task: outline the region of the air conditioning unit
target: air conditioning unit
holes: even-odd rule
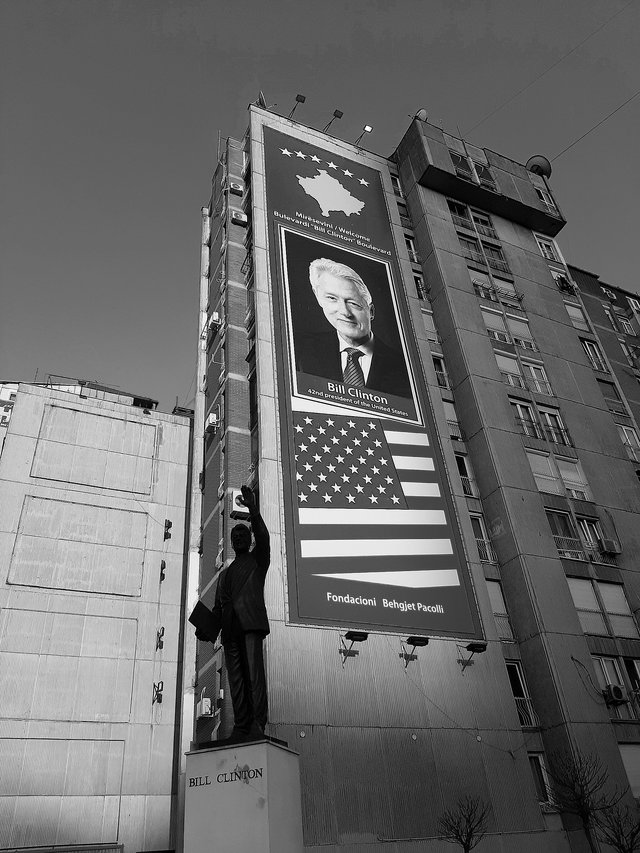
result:
[[[599,547],[602,552],[608,554],[621,554],[621,549],[620,544],[617,540],[609,538],[604,538],[601,540],[599,540]]]
[[[626,703],[629,701],[629,697],[625,688],[616,684],[608,684],[602,691],[604,699],[607,705],[618,705]]]
[[[230,518],[237,520],[249,520],[250,515],[247,509],[238,499],[242,497],[242,491],[238,489],[233,491],[232,489],[231,502],[232,507],[230,513]]]
[[[211,699],[207,697],[203,697],[196,705],[196,717],[198,718],[209,717],[213,716],[212,705]]]
[[[244,184],[239,182],[232,181],[229,185],[230,192],[236,195],[242,196],[244,193]]]
[[[219,418],[216,413],[212,413],[207,416],[205,424],[205,434],[214,434],[217,430],[219,422]]]
[[[234,210],[231,213],[231,219],[232,223],[244,226],[246,227],[248,223],[248,216],[240,211]]]

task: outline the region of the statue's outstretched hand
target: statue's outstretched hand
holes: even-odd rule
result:
[[[252,490],[249,486],[243,485],[241,488],[242,497],[241,500],[244,506],[251,511],[251,510],[256,508],[256,504],[255,497]]]

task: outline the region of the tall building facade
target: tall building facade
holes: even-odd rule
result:
[[[270,735],[286,740],[301,756],[305,850],[442,850],[437,817],[465,794],[481,798],[490,807],[487,849],[506,851],[586,850],[582,830],[554,805],[548,770],[555,759],[597,754],[614,786],[640,792],[638,580],[637,361],[631,340],[638,330],[637,303],[627,301],[606,335],[598,279],[566,266],[555,238],[565,223],[539,157],[529,167],[463,141],[416,117],[391,158],[384,158],[254,106],[245,139],[228,140],[218,159],[210,204],[203,209],[200,397],[204,414],[201,597],[211,607],[220,570],[231,557],[229,535],[237,510],[232,497],[243,482],[256,486],[273,547],[265,594],[272,628],[266,643]],[[221,648],[199,643],[196,665],[194,740],[202,745],[229,733],[232,723]],[[363,376],[349,372],[332,347],[360,329],[374,332],[357,356]],[[379,353],[393,369],[381,371]]]
[[[191,419],[188,415],[156,412],[156,402],[94,384],[57,378],[48,383],[3,385],[0,395],[6,414],[0,434],[0,849],[135,850],[167,850],[175,845],[178,808],[177,781],[180,764],[181,687],[185,561]]]

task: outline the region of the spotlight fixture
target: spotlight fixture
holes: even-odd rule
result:
[[[419,647],[422,648],[427,646],[429,642],[428,638],[416,636],[408,636],[405,641],[401,641],[402,652],[398,656],[405,661],[404,668],[406,669],[409,662],[417,660],[417,656],[415,653],[415,649]],[[407,646],[411,646],[411,651],[407,650]]]
[[[300,103],[304,103],[307,97],[301,94],[296,94],[296,101],[287,118],[291,119],[297,107]]]
[[[361,133],[354,143],[357,146],[360,142],[365,134],[366,133],[371,133],[373,129],[373,127],[369,125],[365,125]]]
[[[468,658],[459,657],[457,662],[460,663],[463,673],[466,667],[473,664],[472,658],[476,654],[484,653],[487,649],[487,643],[483,641],[471,641],[465,648],[470,654]],[[462,651],[459,645],[458,647],[459,651]]]
[[[333,122],[337,119],[341,119],[343,116],[343,112],[337,109],[333,111],[333,116],[323,129],[322,131],[323,133],[327,132]]]
[[[368,638],[368,633],[362,631],[352,630],[348,630],[344,635],[340,635],[340,640],[341,644],[338,650],[340,655],[342,656],[342,667],[344,668],[345,662],[347,657],[354,657],[358,655],[359,651],[352,648],[355,642],[365,642]],[[351,644],[347,647],[346,642]]]

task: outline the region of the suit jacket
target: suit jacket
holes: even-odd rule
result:
[[[239,626],[243,632],[255,631],[266,636],[270,631],[264,599],[264,584],[270,561],[270,550],[269,533],[260,514],[256,512],[250,519],[255,539],[255,546],[248,552],[237,555],[233,561],[221,574],[217,586],[214,607],[212,613],[217,625],[221,626],[223,644],[231,638],[233,626]]]
[[[373,352],[370,370],[366,382],[367,389],[407,398],[411,398],[411,388],[404,358],[401,352],[389,346],[378,337],[374,335],[373,344]],[[335,334],[329,335],[309,335],[296,342],[297,371],[309,374],[340,383],[344,382],[337,338]]]

